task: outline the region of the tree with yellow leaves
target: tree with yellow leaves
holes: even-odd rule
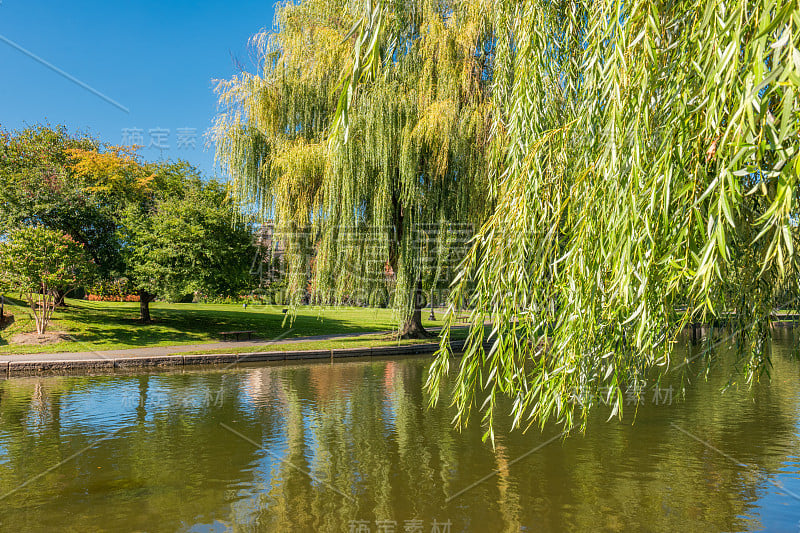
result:
[[[337,302],[386,289],[386,270],[395,275],[393,298],[402,337],[426,336],[421,320],[424,284],[431,288],[444,263],[457,257],[452,235],[483,223],[494,201],[489,186],[492,166],[488,157],[493,110],[490,99],[493,70],[493,35],[491,13],[486,4],[431,1],[397,3],[395,11],[387,12],[383,34],[377,37],[382,58],[389,58],[370,84],[346,95],[352,102],[346,108],[347,133],[329,142],[340,99],[343,72],[351,68],[351,50],[364,1],[308,0],[278,6],[275,30],[252,38],[261,58],[258,73],[243,73],[218,85],[222,109],[214,129],[218,160],[232,179],[234,194],[241,204],[255,207],[264,219],[275,220],[276,238],[285,243],[290,273],[290,288],[298,302],[311,275],[314,297],[323,302]]]

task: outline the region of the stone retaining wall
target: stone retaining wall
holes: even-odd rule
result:
[[[260,352],[233,354],[202,354],[147,357],[128,357],[73,360],[46,360],[46,353],[40,361],[9,361],[0,359],[0,377],[25,374],[33,374],[43,372],[54,373],[73,370],[103,370],[206,365],[231,365],[245,363],[303,360],[338,359],[363,357],[389,357],[407,355],[432,354],[439,348],[438,343],[423,343],[414,345],[318,350]],[[453,341],[450,348],[457,352],[463,348],[464,341]]]

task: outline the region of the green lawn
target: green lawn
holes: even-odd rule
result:
[[[261,346],[232,347],[223,349],[203,350],[188,352],[181,352],[182,355],[203,354],[234,354],[268,352],[296,351],[305,350],[321,350],[374,347],[408,345],[431,343],[438,343],[439,339],[435,336],[428,339],[394,339],[384,334],[373,335],[366,334],[352,337],[281,344],[272,344]],[[465,340],[469,330],[464,327],[453,328],[451,335],[451,340]]]
[[[292,325],[283,326],[283,306],[251,306],[246,309],[234,304],[179,304],[151,303],[152,324],[144,325],[138,322],[138,303],[94,302],[79,300],[67,300],[68,308],[56,312],[49,330],[68,332],[74,340],[45,346],[25,346],[9,344],[9,339],[16,334],[36,331],[29,309],[14,301],[17,305],[6,305],[6,312],[15,315],[15,322],[0,332],[0,353],[35,353],[87,351],[216,342],[220,340],[219,332],[234,330],[253,330],[259,338],[271,339],[289,331],[285,338],[348,333],[391,331],[396,327],[391,310],[341,307],[333,308],[301,307]],[[426,321],[425,326],[439,326],[441,321]],[[439,310],[437,318],[444,317]],[[370,338],[365,342],[378,342]]]

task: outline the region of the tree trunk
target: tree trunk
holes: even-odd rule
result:
[[[431,334],[424,329],[422,322],[422,307],[424,304],[424,297],[422,289],[422,283],[419,279],[415,292],[414,299],[414,309],[410,317],[407,318],[399,334],[400,338],[407,339],[421,339],[431,337]]]
[[[152,321],[150,313],[149,304],[154,298],[154,296],[143,290],[140,290],[138,294],[140,298],[140,321],[144,323],[148,323]]]
[[[137,420],[140,424],[144,425],[147,416],[146,405],[148,396],[149,384],[149,376],[143,376],[138,378],[139,384],[139,398],[137,406],[136,405]]]
[[[40,292],[27,294],[27,299],[35,320],[37,335],[44,335],[51,319],[55,308],[55,292],[44,288]]]
[[[57,290],[55,293],[54,307],[66,307],[65,301],[66,291],[62,290]]]
[[[431,337],[431,335],[423,328],[421,315],[424,304],[424,296],[422,290],[422,281],[418,278],[413,301],[414,308],[410,317],[407,317],[399,333],[399,338],[406,339],[418,339]],[[392,198],[394,218],[394,244],[390,247],[388,259],[396,280],[399,271],[398,264],[400,244],[403,239],[403,221],[404,217],[403,208],[399,197],[394,193]]]

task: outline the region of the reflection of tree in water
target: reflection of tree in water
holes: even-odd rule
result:
[[[326,488],[285,462],[276,466],[272,484],[262,497],[254,529],[340,531],[347,530],[350,520],[395,520],[401,529],[404,520],[441,515],[442,479],[450,479],[447,474],[452,436],[445,411],[427,410],[422,395],[423,366],[400,364],[391,363],[317,365],[287,369],[284,394],[288,402],[286,419],[287,462],[313,473],[314,477],[355,498],[350,500]]]
[[[367,380],[368,366],[343,364],[330,367],[319,365],[286,369],[287,375],[281,382],[284,387],[282,394],[287,404],[284,415],[286,445],[285,462],[276,464],[273,471],[274,480],[259,502],[259,511],[254,527],[259,530],[340,531],[348,521],[357,517],[360,508],[371,505],[364,502],[371,497],[373,474],[386,469],[386,452],[372,447],[382,447],[386,443],[375,438],[375,426],[381,423],[379,409],[382,402],[379,388],[358,386]],[[330,484],[343,493],[358,499],[357,503],[327,488],[322,482]],[[371,472],[369,479],[360,477],[353,468],[355,462],[360,472]],[[364,409],[366,404],[376,404],[378,409]],[[297,468],[311,473],[318,483]]]
[[[247,482],[248,464],[254,461],[257,450],[251,444],[234,438],[219,427],[219,422],[236,420],[243,433],[257,431],[244,415],[239,400],[239,387],[228,387],[223,403],[206,405],[199,401],[192,408],[183,408],[181,399],[198,395],[205,389],[218,391],[222,373],[118,378],[108,377],[14,379],[0,383],[0,443],[9,450],[9,462],[0,461],[0,494],[4,494],[20,484],[117,429],[124,428],[119,434],[91,448],[24,489],[3,500],[3,527],[19,530],[55,527],[59,529],[158,530],[173,531],[189,524],[214,520],[227,513],[226,492],[230,483]],[[105,388],[122,413],[111,427],[61,427],[63,441],[55,428],[32,434],[26,422],[30,412],[40,409],[53,412],[54,407],[70,401],[72,392],[79,394],[86,389],[101,390]],[[130,385],[139,392],[140,400],[120,409],[119,385]],[[154,389],[160,388],[174,404],[158,405],[153,403]],[[97,410],[112,409],[112,404],[94,405]]]
[[[506,530],[511,531],[520,531],[523,525],[520,519],[520,511],[519,496],[515,482],[511,474],[511,468],[508,462],[514,458],[508,458],[508,452],[503,444],[498,442],[495,447],[495,453],[497,464],[497,484],[499,495],[497,500]]]
[[[633,408],[624,422],[606,422],[602,413],[596,413],[584,436],[574,434],[561,445],[545,448],[514,469],[520,487],[528,487],[522,499],[523,509],[535,506],[536,497],[544,495],[548,503],[547,512],[527,513],[522,522],[544,530],[635,530],[672,531],[678,523],[685,530],[738,530],[760,526],[746,521],[763,492],[778,492],[753,471],[736,466],[733,462],[679,431],[673,424],[690,432],[759,472],[777,472],[787,456],[796,455],[798,450],[797,432],[799,384],[797,363],[777,354],[774,360],[774,379],[771,384],[758,385],[750,392],[746,388],[719,393],[725,382],[716,376],[730,376],[726,368],[714,373],[709,383],[697,382],[688,388],[686,401],[669,406],[653,404],[651,395],[639,409],[633,427]]]
[[[454,530],[518,531],[521,526],[541,531],[668,529],[732,530],[755,526],[745,520],[768,485],[761,479],[673,428],[673,422],[763,472],[777,473],[788,455],[797,455],[798,364],[776,353],[773,384],[719,394],[723,382],[715,378],[690,385],[685,403],[657,407],[649,394],[635,416],[630,408],[624,422],[608,421],[598,412],[584,435],[573,435],[563,442],[556,441],[520,461],[514,460],[559,431],[555,428],[528,434],[498,432],[496,449],[480,441],[482,430],[477,418],[460,434],[452,429],[449,408],[428,409],[424,388],[427,360],[415,359],[386,362],[351,362],[144,375],[13,379],[0,382],[0,455],[0,494],[117,428],[122,432],[3,501],[2,526],[11,529],[66,529],[183,530],[198,524],[226,524],[238,530],[347,531],[350,520],[382,520],[395,520],[401,532],[404,520],[422,519],[428,531],[433,519],[452,520]],[[494,470],[497,474],[446,504],[446,499]],[[222,422],[261,444],[262,450],[225,430]],[[124,390],[137,398],[123,409],[118,404]],[[95,406],[78,403],[90,393],[101,399]],[[325,487],[327,482],[354,499],[348,499]]]

